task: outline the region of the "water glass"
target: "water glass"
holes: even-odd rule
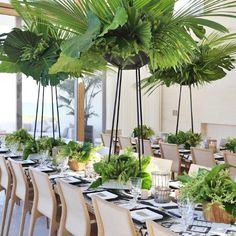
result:
[[[65,175],[65,170],[67,169],[69,157],[67,156],[68,157],[64,157],[60,158],[59,162],[58,163],[58,167],[60,170],[60,175],[63,176]]]
[[[44,167],[45,165],[45,163],[48,157],[48,150],[44,150],[40,151],[39,168],[40,167]]]
[[[142,183],[142,179],[139,177],[132,177],[128,180],[130,180],[131,189],[131,193],[133,197],[133,198],[132,202],[135,207],[137,205],[137,201],[139,196],[141,192]]]
[[[194,219],[194,204],[188,199],[181,199],[181,198],[177,200],[179,210],[181,217],[181,222],[183,226],[185,231],[189,228],[187,227],[192,224]]]

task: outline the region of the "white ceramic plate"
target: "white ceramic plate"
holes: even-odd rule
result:
[[[107,200],[114,199],[118,197],[119,196],[108,191],[100,191],[102,192],[97,192],[89,193],[86,195],[90,198],[93,196],[97,196],[105,200]]]
[[[162,219],[163,217],[164,216],[148,209],[137,209],[139,210],[135,210],[131,211],[131,214],[132,218],[142,223],[143,223],[147,220],[153,220]]]

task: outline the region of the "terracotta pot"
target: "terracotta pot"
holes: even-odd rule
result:
[[[81,171],[85,170],[85,167],[86,163],[82,163],[78,162],[75,160],[69,160],[68,164],[71,170],[76,171]]]
[[[236,218],[232,217],[228,212],[221,208],[219,204],[217,203],[216,203],[209,205],[209,203],[205,203],[204,205],[203,203],[203,212],[204,216],[207,221],[210,221],[218,223],[224,223],[228,224],[233,223],[236,221]]]

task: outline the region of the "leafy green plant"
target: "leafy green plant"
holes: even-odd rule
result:
[[[41,151],[48,151],[50,156],[52,155],[52,151],[53,147],[60,147],[66,145],[64,141],[61,138],[55,139],[51,137],[43,137],[36,140],[28,140],[30,141],[26,142],[25,147],[23,151],[23,158],[24,160],[27,159],[30,154],[38,153]]]
[[[236,52],[236,34],[228,34],[224,35],[217,33],[213,33],[198,43],[197,47],[190,55],[189,53],[190,61],[183,64],[177,68],[166,68],[162,70],[159,69],[155,71],[152,71],[152,75],[144,80],[143,81],[143,88],[146,88],[148,92],[151,92],[161,85],[165,85],[168,87],[174,84],[186,85],[191,86],[191,85],[196,86],[202,85],[224,78],[226,75],[226,71],[229,71],[235,68],[233,64],[235,62],[234,55]]]
[[[180,190],[180,194],[181,198],[188,198],[195,203],[208,203],[212,204],[217,203],[224,209],[234,217],[236,218],[236,182],[230,178],[229,171],[230,165],[224,164],[222,165],[218,165],[212,168],[212,170],[200,169],[197,175],[191,177],[187,175],[177,177],[184,185]]]
[[[200,143],[201,139],[201,134],[199,133],[193,133],[190,131],[185,132],[181,131],[180,131],[176,134],[169,134],[167,140],[168,143],[177,144],[177,145],[181,145],[183,144],[185,149],[190,149],[190,147],[194,147],[198,145]]]
[[[79,143],[78,143],[74,141],[70,141],[69,143],[61,148],[59,154],[61,156],[68,156],[69,158],[69,160],[74,160],[78,162],[86,162],[90,160],[94,155],[94,153],[97,149],[96,148],[92,146],[92,144],[87,142]]]
[[[110,162],[109,162],[107,157],[102,160],[101,161],[94,164],[94,171],[100,176],[95,182],[94,181],[90,187],[95,188],[101,185],[105,182],[109,180],[117,180],[126,183],[129,179],[131,177],[142,177],[142,188],[145,189],[150,189],[151,187],[151,177],[149,173],[145,172],[146,169],[150,162],[151,158],[152,157],[143,157],[141,162],[142,168],[140,172],[139,167],[139,163],[138,159],[134,156],[132,152],[128,151],[121,155],[112,155]]]
[[[62,47],[62,57],[70,57],[78,59],[81,62],[83,57],[93,52],[97,53],[92,57],[96,60],[99,56],[101,57],[105,56],[111,61],[118,59],[119,66],[123,68],[129,64],[134,65],[134,56],[138,56],[139,65],[142,66],[148,61],[151,72],[155,72],[159,70],[171,67],[175,68],[179,66],[184,62],[191,62],[191,55],[193,50],[197,48],[197,44],[191,34],[201,39],[205,36],[205,27],[227,33],[227,29],[216,21],[211,20],[210,16],[214,16],[234,17],[235,10],[233,10],[236,5],[233,0],[223,0],[219,2],[214,0],[198,1],[191,1],[183,7],[178,10],[174,9],[176,1],[170,0],[98,0],[83,0],[79,1],[67,0],[21,0],[20,3],[31,6],[31,10],[37,15],[43,15],[50,22],[55,23],[58,27],[70,32],[73,36],[64,43]],[[61,62],[59,69],[64,67]]]
[[[231,152],[236,153],[236,138],[229,138],[227,141],[227,142],[224,146],[226,150],[233,151]]]
[[[141,136],[141,133],[142,133],[142,137],[144,139],[148,139],[155,134],[152,128],[145,125],[143,125],[142,128],[142,132],[141,131],[141,128],[138,127],[134,128],[133,132],[133,136],[136,137]]]
[[[16,131],[11,134],[6,135],[5,141],[6,145],[18,144],[18,149],[22,149],[23,147],[21,146],[24,146],[28,141],[32,141],[33,139],[33,137],[27,132],[28,131],[24,129],[20,129]]]

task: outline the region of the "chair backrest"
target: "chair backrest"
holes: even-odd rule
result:
[[[236,154],[234,153],[225,152],[224,155],[224,157],[225,163],[235,166],[236,166]],[[230,174],[232,178],[236,180],[236,168],[232,167],[231,169],[230,167]]]
[[[57,180],[58,193],[59,193],[61,201],[62,207],[62,214],[60,224],[64,224],[65,229],[70,233],[73,235],[78,236],[90,236],[91,227],[90,224],[90,220],[83,194],[79,187],[66,183],[61,180]]]
[[[24,172],[23,168],[21,164],[21,163],[15,161],[9,158],[10,168],[11,166],[13,180],[13,184],[15,191],[16,196],[20,199],[24,201],[27,199],[28,199],[29,187],[26,175]]]
[[[110,129],[106,129],[105,132],[105,134],[111,134],[112,130]],[[120,129],[117,130],[117,134],[118,136],[122,135],[122,130]],[[116,130],[115,128],[113,131],[113,136],[115,136]]]
[[[160,170],[164,170],[168,172],[171,172],[172,168],[173,160],[164,159],[162,158],[152,157],[151,164],[153,167],[154,171]]]
[[[93,196],[92,199],[94,209],[98,227],[98,235],[101,236],[112,236],[136,236],[137,235],[135,229],[130,213],[128,209],[122,208],[112,203],[106,201],[96,196]]]
[[[110,139],[111,135],[110,134],[106,134],[102,133],[101,136],[102,142],[105,147],[110,147]],[[113,144],[112,142],[112,146],[113,148]]]
[[[192,160],[193,164],[195,164],[211,168],[215,166],[216,165],[216,161],[215,161],[213,152],[211,150],[198,148],[191,148]]]
[[[10,187],[11,181],[11,176],[10,171],[4,156],[0,156],[0,184],[2,188],[6,189]]]
[[[124,149],[128,147],[132,147],[131,138],[129,137],[119,136],[118,139],[119,141],[120,149]]]
[[[30,173],[34,189],[34,199],[37,203],[37,208],[39,212],[51,219],[55,216],[54,212],[56,211],[56,201],[55,194],[52,188],[52,185],[47,174],[31,168]]]
[[[161,157],[164,159],[171,160],[173,161],[172,166],[172,167],[171,171],[179,174],[181,171],[181,159],[179,153],[178,146],[175,144],[164,143],[160,143]]]
[[[144,148],[144,156],[153,156],[154,153],[151,146],[151,141],[149,140],[143,140]],[[139,147],[137,138],[136,141],[136,149],[138,153],[139,148],[137,147]],[[141,147],[140,148],[142,154],[142,143],[140,139],[140,145]]]
[[[189,169],[188,174],[189,176],[193,176],[193,175],[198,173],[199,169],[206,169],[208,170],[212,169],[204,166],[203,166],[195,164],[191,164]]]
[[[152,221],[147,221],[146,223],[148,232],[148,236],[176,236],[179,235],[167,229],[156,223]]]

